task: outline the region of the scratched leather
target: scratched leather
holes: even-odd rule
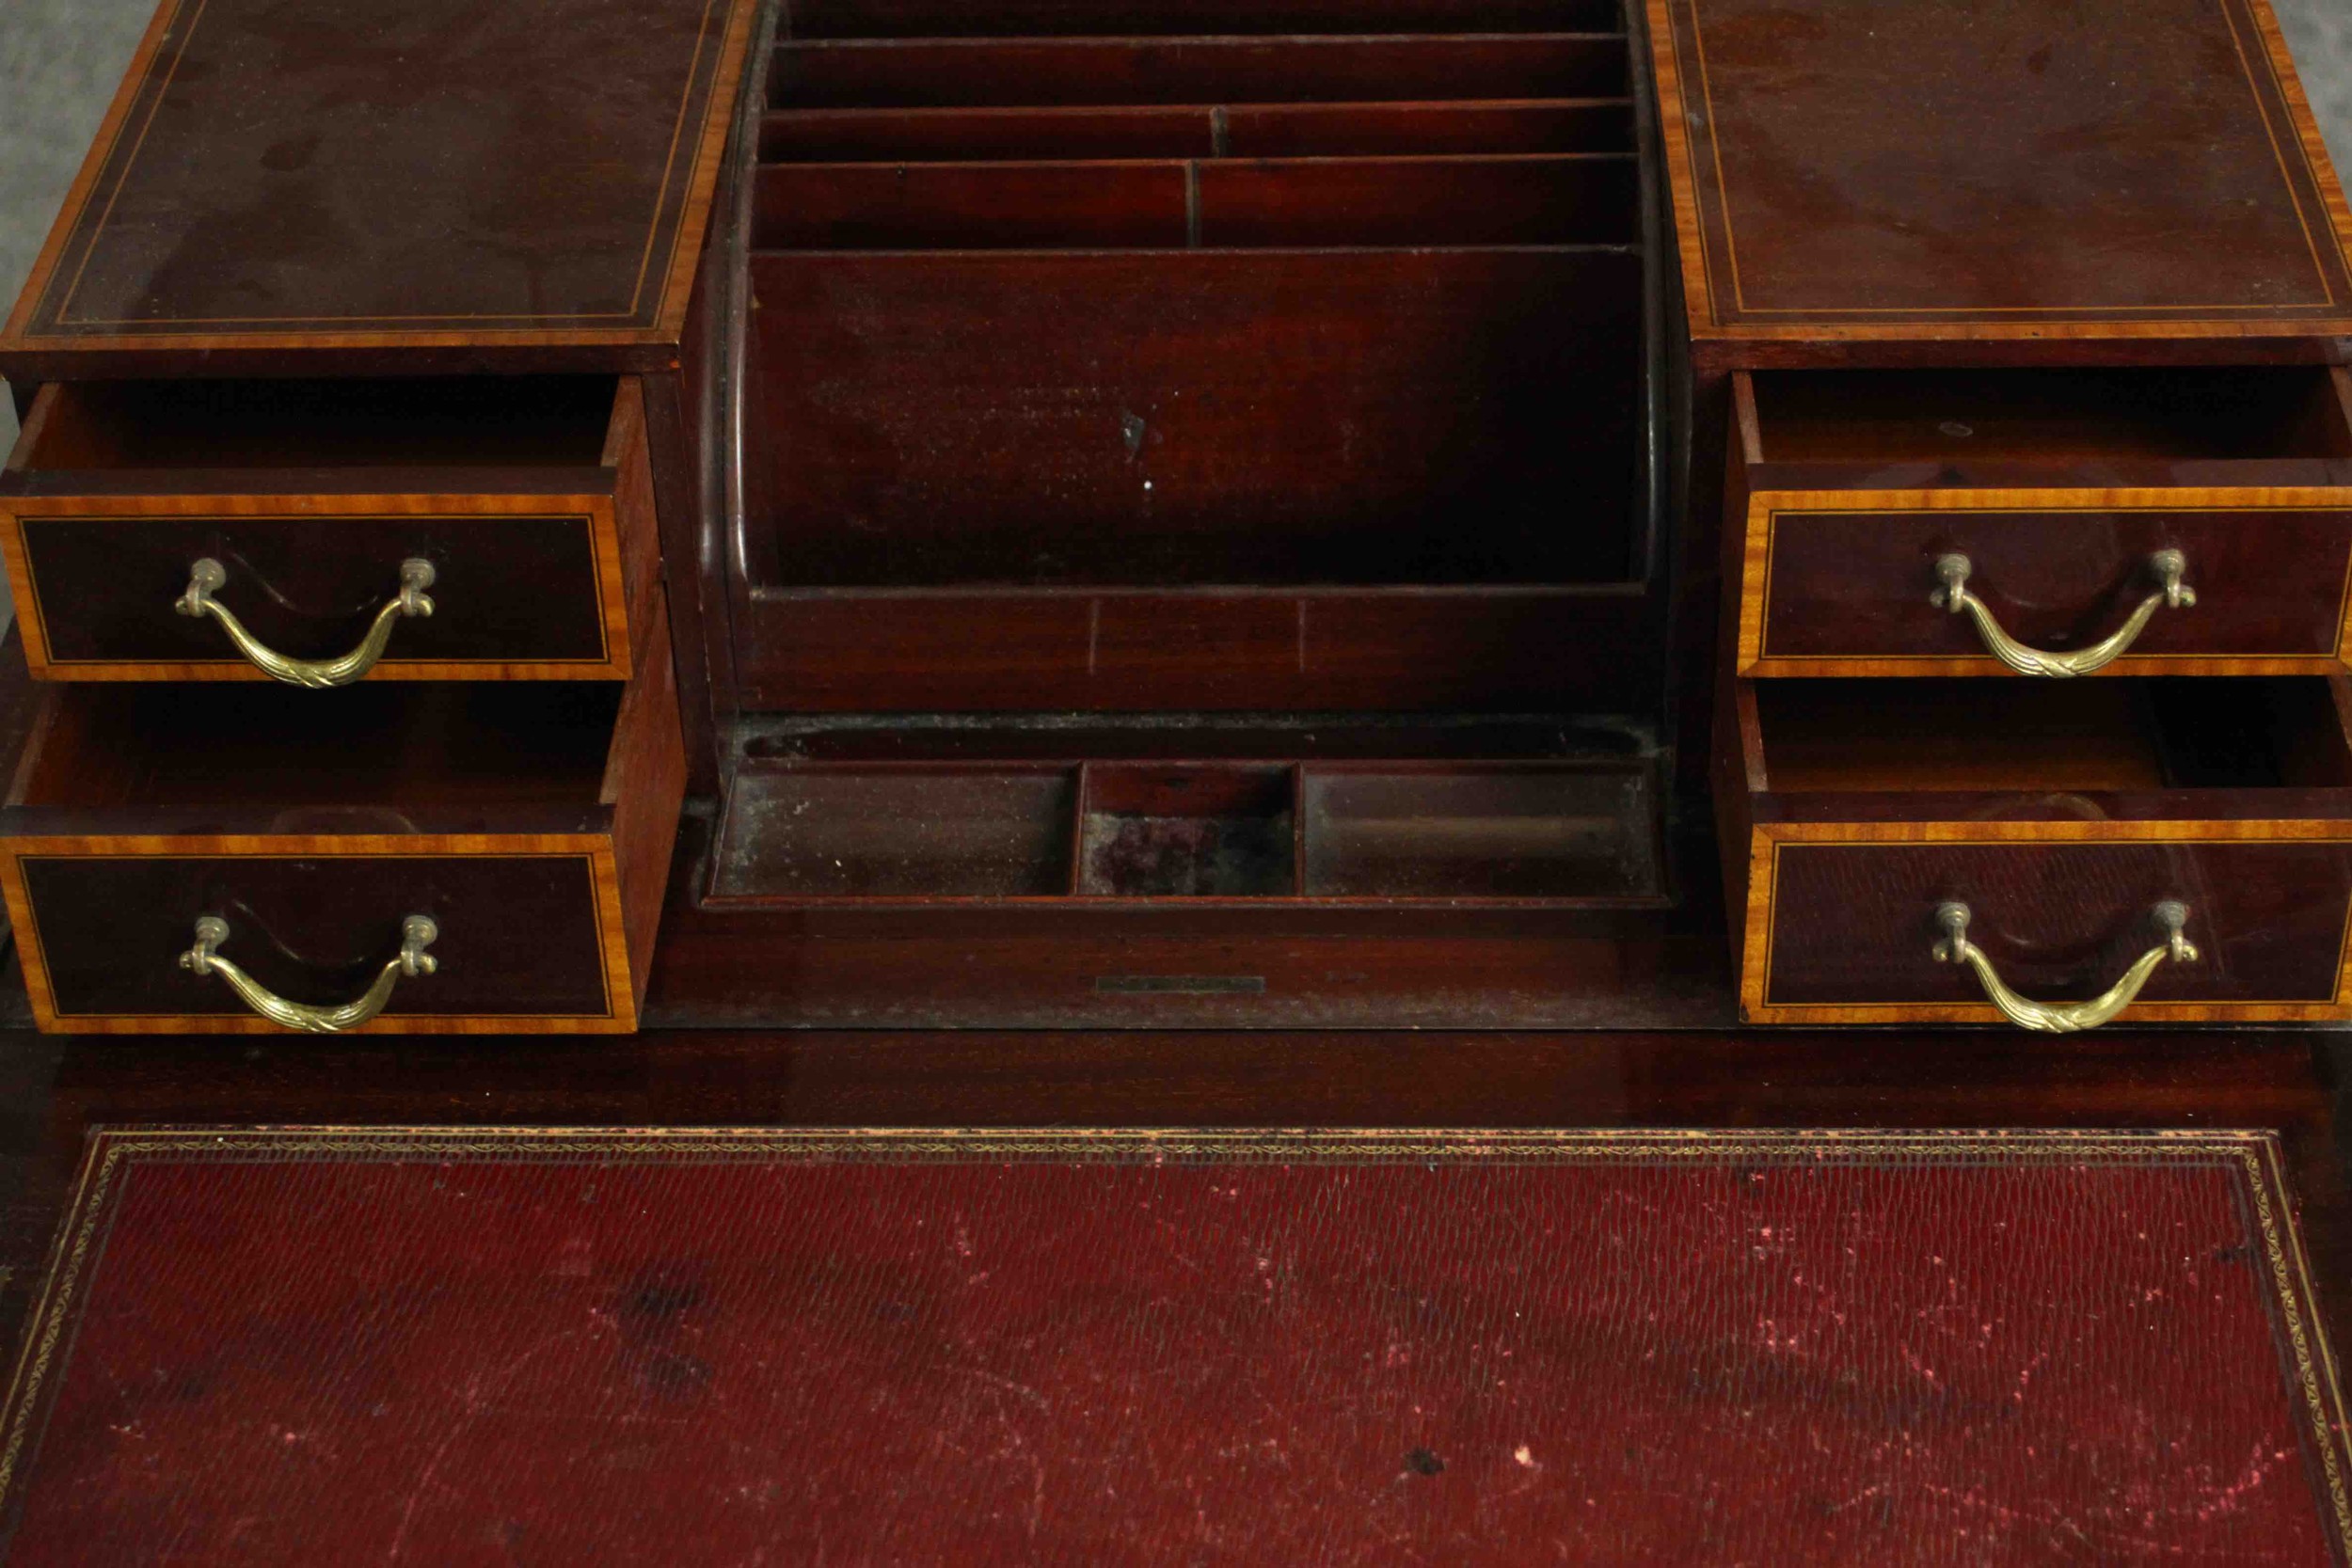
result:
[[[1823,1164],[1730,1156],[1666,1164],[148,1164],[128,1172],[86,1292],[10,1542],[12,1562],[1095,1564],[2331,1562],[2328,1523],[2242,1176],[2227,1166]]]

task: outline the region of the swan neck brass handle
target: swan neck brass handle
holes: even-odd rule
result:
[[[199,975],[218,975],[257,1014],[287,1028],[312,1033],[340,1033],[359,1028],[382,1013],[401,977],[430,975],[437,970],[438,961],[425,950],[438,936],[437,923],[423,915],[410,915],[403,921],[403,942],[397,957],[387,962],[362,995],[351,1002],[331,1007],[294,1003],[273,993],[216,950],[230,935],[227,921],[208,914],[196,922],[194,945],[179,957],[179,964]]]
[[[2196,603],[2195,592],[2185,582],[2185,559],[2178,549],[2164,549],[2148,556],[2145,568],[2158,586],[2143,599],[2119,629],[2094,645],[2072,652],[2055,653],[2034,649],[2015,641],[1998,624],[1989,608],[1964,586],[1974,568],[1967,555],[1948,552],[1938,559],[1934,567],[1941,586],[1931,594],[1931,603],[1949,612],[1968,614],[1988,652],[2009,669],[2023,674],[2062,678],[2092,673],[2112,662],[2131,647],[2159,608],[2188,608]]]
[[[2151,914],[2166,940],[2140,956],[2109,989],[2095,998],[2077,1004],[2040,1003],[2017,994],[2003,982],[1989,958],[1965,936],[1972,914],[1966,904],[1949,901],[1937,907],[1936,921],[1945,937],[1934,945],[1934,957],[1941,961],[1965,964],[1974,972],[1991,1003],[2011,1022],[2028,1031],[2067,1034],[2098,1027],[2113,1019],[2135,1000],[2153,973],[2164,960],[2194,961],[2200,954],[2183,933],[2189,912],[2185,903],[2168,899],[2157,903]]]
[[[193,563],[188,587],[173,607],[178,613],[193,618],[209,616],[219,623],[236,650],[249,662],[277,680],[312,689],[330,689],[358,682],[382,658],[396,622],[406,617],[430,617],[435,602],[423,592],[435,583],[437,573],[431,562],[414,557],[400,563],[398,593],[379,609],[365,635],[353,650],[339,657],[321,660],[300,659],[278,653],[255,638],[235,615],[214,595],[227,583],[228,572],[218,560],[205,556]]]

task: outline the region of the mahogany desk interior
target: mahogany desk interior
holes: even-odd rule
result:
[[[61,1087],[28,1169],[87,1107],[258,1052],[249,1117],[337,1114],[322,1064],[343,1063],[353,1107],[432,1118],[375,1074],[405,1059],[519,1108],[522,1036],[650,1029],[633,1043],[532,1048],[581,1084],[579,1114],[661,1117],[667,1073],[745,1072],[746,1118],[843,1111],[806,1085],[822,1062],[1005,1062],[968,1085],[1009,1117],[1053,1114],[1081,1060],[1107,1071],[1087,1115],[1442,1120],[1490,1104],[1454,1064],[1568,1078],[1509,1119],[1703,1117],[2185,1117],[2216,1063],[2257,1064],[2328,1209],[2332,1042],[2241,1029],[2352,1020],[2352,221],[2265,0],[2098,0],[2059,32],[2034,1],[1866,0],[1822,23],[1754,0],[1279,0],[1276,3],[546,0],[548,24],[358,37],[338,8],[167,0],[0,343],[24,429],[0,484],[20,631],[0,651],[0,861],[32,1022],[93,1038],[35,1053]],[[186,943],[228,909],[231,957],[299,1010],[340,1003],[428,912],[438,934],[363,1030],[483,1036],[451,1044],[276,1041]],[[1726,1064],[1774,1059],[1762,1025],[2084,1022],[2127,968],[2139,976],[2108,1041],[1789,1035],[1813,1088],[1736,1108]],[[1310,1103],[1307,1073],[1375,1058],[1417,1067]],[[1657,1103],[1581,1098],[1600,1059],[1661,1086]],[[2018,1006],[1963,964],[1947,918],[1963,903],[1970,951],[2031,1000]],[[953,1120],[947,1076],[875,1109]],[[356,686],[335,657],[375,621],[391,628]],[[596,1100],[604,1072],[644,1078],[642,1099]]]

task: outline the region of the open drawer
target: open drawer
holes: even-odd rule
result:
[[[2122,1016],[2139,1022],[2324,1021],[2352,1017],[2345,968],[2352,924],[2352,743],[2346,743],[2344,677],[2024,683],[1993,695],[1977,681],[1737,682],[1720,744],[1717,790],[1740,958],[1741,1017],[1759,1023],[2009,1022],[2062,1033]]]
[[[50,384],[39,392],[0,487],[0,539],[34,675],[76,680],[281,680],[312,688],[374,679],[627,679],[659,571],[641,390],[635,379],[605,376],[359,381],[215,381]]]
[[[2352,662],[2352,382],[2342,370],[2294,368],[1749,372],[1736,375],[1725,578],[1740,585],[1735,673],[1746,677],[1873,675],[2274,674],[2326,672]]]
[[[50,687],[0,817],[0,875],[38,1024],[51,1031],[624,1032],[636,1026],[683,795],[684,761],[665,619],[658,596],[637,675],[626,685],[383,684],[320,697],[273,685]]]

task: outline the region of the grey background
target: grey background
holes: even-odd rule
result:
[[[0,0],[0,316],[12,304],[154,7],[155,0]],[[2352,175],[2352,0],[2273,0],[2338,168]],[[0,451],[16,435],[12,409],[0,398]]]

